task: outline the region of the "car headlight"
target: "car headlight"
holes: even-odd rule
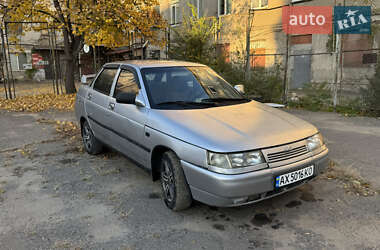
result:
[[[307,146],[309,150],[310,151],[314,151],[320,148],[324,144],[322,135],[319,133],[312,136],[307,139]]]
[[[208,152],[208,163],[209,169],[215,172],[224,173],[235,173],[246,172],[260,169],[266,167],[265,160],[261,152],[262,151],[250,151],[248,152],[225,154],[220,153]],[[261,167],[256,169],[252,168],[253,166],[257,166],[261,164]]]

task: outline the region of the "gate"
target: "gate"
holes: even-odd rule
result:
[[[304,87],[305,83],[310,83],[311,79],[311,55],[300,55],[298,56],[294,56],[294,68],[292,72],[292,75],[290,87],[292,89],[296,89]],[[305,54],[310,53],[310,51],[295,51],[295,54]]]

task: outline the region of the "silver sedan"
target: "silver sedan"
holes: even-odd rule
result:
[[[214,206],[237,206],[257,202],[286,192],[311,180],[323,171],[327,165],[328,150],[319,131],[311,124],[278,109],[248,99],[207,66],[195,63],[172,61],[125,61],[105,64],[90,85],[81,85],[76,98],[76,115],[81,127],[84,146],[88,153],[97,154],[101,152],[104,145],[111,147],[133,160],[138,165],[149,170],[153,180],[160,180],[165,204],[171,209],[178,211],[189,207],[193,199]]]

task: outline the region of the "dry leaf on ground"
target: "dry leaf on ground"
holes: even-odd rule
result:
[[[368,181],[364,180],[356,170],[350,166],[346,166],[344,167],[339,165],[333,161],[330,160],[326,173],[322,176],[328,179],[332,179],[337,180],[343,183],[343,186],[347,193],[350,193],[362,196],[372,196],[378,194],[378,191],[374,190],[372,186]]]
[[[39,112],[52,109],[63,111],[72,111],[74,108],[75,98],[75,94],[65,94],[61,95],[49,94],[41,94],[37,95],[24,96],[13,99],[6,99],[0,98],[0,109],[12,111],[27,112]]]

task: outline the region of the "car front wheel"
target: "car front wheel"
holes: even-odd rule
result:
[[[103,146],[101,142],[95,138],[95,137],[87,121],[85,121],[82,126],[82,131],[81,131],[84,147],[87,152],[92,155],[94,155],[98,154],[102,152]]]
[[[161,169],[160,173],[161,179],[161,184],[164,201],[167,207],[175,211],[183,210],[191,206],[192,200],[191,192],[186,180],[185,176],[179,160],[177,156],[172,151],[168,151],[163,154],[161,162]]]

